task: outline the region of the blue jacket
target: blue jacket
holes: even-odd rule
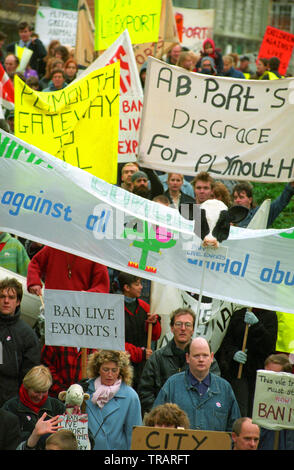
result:
[[[241,416],[238,404],[230,384],[224,379],[210,372],[211,383],[209,388],[205,395],[200,396],[196,388],[192,386],[188,376],[188,370],[178,373],[170,377],[165,383],[161,389],[153,405],[153,408],[161,404],[170,402],[175,403],[186,412],[190,421],[190,429],[231,432],[233,423],[237,419]]]
[[[86,403],[86,412],[88,415],[88,426],[93,436],[95,443],[94,450],[129,450],[131,446],[132,433],[133,427],[142,425],[141,408],[138,396],[134,389],[122,382],[120,389],[114,397],[101,409],[96,405],[92,403],[92,396],[94,392],[94,379],[89,381],[88,391],[90,398]]]
[[[224,73],[223,76],[234,78],[238,78],[245,79],[245,78],[244,74],[240,71],[236,69],[233,67],[231,67],[228,72]]]

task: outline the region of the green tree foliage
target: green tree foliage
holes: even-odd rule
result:
[[[271,199],[272,201],[280,195],[284,188],[286,183],[253,183],[253,188],[254,200],[257,205],[259,205],[266,199]],[[274,222],[272,228],[280,229],[281,228],[289,228],[294,226],[294,196],[288,205]]]

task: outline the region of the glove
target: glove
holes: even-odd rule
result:
[[[244,364],[245,364],[247,360],[247,356],[246,352],[244,352],[240,350],[241,351],[238,351],[234,354],[233,359],[237,362]]]
[[[244,322],[250,325],[253,325],[259,322],[259,320],[252,312],[248,311],[246,311],[244,319]]]

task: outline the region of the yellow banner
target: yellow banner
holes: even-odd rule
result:
[[[281,352],[290,353],[294,353],[294,315],[290,313],[276,312],[278,320],[278,334],[276,346],[276,350]]]
[[[157,42],[158,40],[161,9],[161,0],[126,0],[95,0],[95,50],[102,50],[107,49],[118,37],[124,30],[128,29],[132,44],[151,42]]]
[[[116,183],[117,173],[117,167],[119,116],[120,68],[119,61],[94,71],[78,81],[60,90],[52,92],[37,92],[28,87],[19,77],[15,76],[15,135],[28,143],[94,175],[112,184]]]

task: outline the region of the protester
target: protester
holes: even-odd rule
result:
[[[3,50],[5,42],[7,38],[7,36],[4,32],[0,31],[0,62],[4,67],[4,63],[5,55],[4,50]]]
[[[62,60],[64,64],[65,64],[70,57],[68,48],[65,46],[61,44],[59,45],[57,45],[54,49],[53,55],[54,57]]]
[[[259,442],[260,436],[260,430],[259,426],[253,423],[251,418],[243,417],[238,419],[233,423],[232,434],[233,446],[233,450],[257,450]]]
[[[182,410],[176,404],[172,403],[166,403],[162,405],[159,405],[148,413],[144,418],[144,426],[156,427],[189,429],[190,425],[188,417],[186,413]]]
[[[53,70],[58,69],[64,69],[64,64],[62,60],[61,59],[57,59],[53,57],[54,58],[48,59],[48,60],[46,64],[46,69],[44,75],[39,81],[39,85],[40,91],[42,91],[50,86],[51,82],[51,77]]]
[[[234,66],[233,59],[231,56],[227,55],[223,57],[223,76],[227,77],[244,79],[245,77],[243,73],[235,68]]]
[[[167,63],[172,65],[176,65],[180,54],[182,50],[182,46],[181,45],[177,43],[173,43],[168,50],[166,56],[166,61]]]
[[[193,217],[193,206],[196,202],[195,199],[182,192],[181,188],[183,184],[183,174],[169,173],[167,181],[168,190],[163,193],[168,197],[170,202],[170,206],[175,208],[185,217],[192,219]]]
[[[42,365],[38,365],[29,370],[23,379],[18,394],[14,397],[4,403],[3,408],[12,413],[18,417],[21,431],[21,448],[24,450],[32,448],[43,449],[45,448],[44,432],[40,432],[40,428],[49,432],[50,427],[57,425],[58,421],[52,418],[57,417],[65,412],[65,405],[60,401],[47,395],[52,383],[52,377],[49,369]],[[47,417],[51,420],[47,422]]]
[[[249,79],[253,76],[252,72],[249,67],[250,62],[250,58],[247,56],[242,56],[240,59],[239,68],[238,68],[243,74],[245,78],[245,79]]]
[[[121,169],[121,187],[126,190],[128,191],[132,191],[132,186],[133,188],[131,177],[132,179],[132,175],[138,171],[139,171],[139,165],[135,162],[129,162],[125,164],[124,164],[122,168]]]
[[[276,312],[267,310],[253,308],[251,312],[245,308],[242,308],[234,312],[229,324],[224,338],[219,349],[216,354],[222,376],[231,383],[233,389],[239,405],[241,416],[252,417],[253,404],[256,380],[256,371],[263,368],[266,357],[275,352],[278,325]],[[246,325],[248,325],[248,333],[245,352],[242,349]],[[242,376],[238,378],[240,364],[242,364]]]
[[[198,72],[203,74],[210,75],[216,75],[217,73],[217,71],[215,63],[213,58],[208,56],[204,56],[198,64],[197,66],[198,68]]]
[[[196,59],[195,56],[192,52],[193,51],[182,51],[179,56],[176,65],[179,67],[181,67],[187,70],[188,71],[192,71],[195,69],[195,65],[197,61],[197,57]]]
[[[279,72],[280,63],[281,63],[280,59],[277,57],[271,57],[268,62],[269,70],[272,73],[278,78],[284,78]]]
[[[137,389],[142,371],[146,361],[153,353],[152,348],[147,346],[148,330],[149,323],[152,327],[152,341],[157,341],[161,333],[161,327],[157,314],[150,314],[150,306],[146,302],[139,298],[141,294],[142,288],[141,279],[137,276],[121,272],[118,277],[119,287],[124,296],[125,302],[125,346],[126,350],[130,355],[131,362],[134,369],[134,373],[133,386],[135,390]]]
[[[65,80],[67,84],[69,84],[76,79],[78,70],[78,65],[76,61],[72,58],[70,58],[65,62],[64,66]]]
[[[49,391],[49,395],[53,397],[58,398],[59,393],[69,388],[73,383],[79,383],[82,379],[83,373],[82,366],[83,362],[82,357],[82,352],[81,348],[74,347],[54,346],[44,345],[41,352],[41,363],[48,367],[51,373],[53,380],[52,386]],[[84,348],[84,353],[87,357],[94,352],[93,349]]]
[[[44,59],[46,56],[47,52],[45,47],[41,40],[34,35],[32,38],[33,31],[31,27],[26,21],[19,23],[18,30],[20,40],[7,45],[7,52],[15,53],[15,45],[18,45],[20,47],[26,47],[34,52],[33,53],[30,59],[29,64],[31,68],[37,71],[39,77],[43,76],[45,70],[45,66]]]
[[[246,227],[249,223],[260,207],[255,205],[253,198],[253,189],[252,185],[248,182],[245,181],[241,183],[237,183],[233,188],[232,193],[233,200],[235,205],[243,205],[249,209],[248,215],[241,222],[237,224],[240,227]],[[294,194],[294,181],[286,184],[285,188],[280,195],[273,201],[271,203],[268,217],[267,228],[271,227],[273,223],[283,210],[289,203],[291,199]]]
[[[220,51],[216,49],[215,44],[215,42],[210,38],[206,38],[203,42],[201,53],[202,58],[207,56],[213,59],[215,66],[217,75],[221,75],[223,72],[223,62],[222,55]]]
[[[154,403],[153,408],[161,404],[168,403],[175,403],[188,414],[191,429],[222,431],[230,432],[234,421],[240,417],[239,407],[230,384],[224,379],[210,372],[210,368],[213,360],[213,354],[207,341],[205,338],[197,337],[191,341],[186,358],[189,368],[182,372],[172,375],[165,383],[161,389]]]
[[[294,450],[294,429],[286,429],[274,430],[261,427],[261,432],[259,445],[257,450]],[[286,354],[273,354],[266,358],[264,365],[264,369],[268,371],[272,371],[277,373],[282,372],[292,373],[292,365],[289,360]],[[278,439],[276,439],[277,434],[278,432]]]
[[[59,450],[63,451],[68,450],[78,450],[78,443],[77,439],[75,435],[72,430],[66,429],[60,429],[53,433],[46,439],[45,450]]]
[[[93,436],[95,441],[94,450],[129,450],[131,445],[132,431],[134,426],[138,426],[142,424],[140,403],[138,395],[132,387],[132,368],[130,364],[128,353],[121,351],[101,350],[91,354],[88,364],[88,374],[89,380],[83,385],[85,390],[90,394],[90,398],[86,403],[86,412],[88,415],[88,422],[89,430]]]
[[[23,244],[16,238],[5,232],[0,232],[0,267],[2,267],[25,277],[27,274],[28,265],[30,261],[30,259]]]
[[[51,74],[50,78],[50,82],[48,87],[42,90],[44,92],[51,92],[60,90],[64,88],[68,85],[66,81],[65,80],[65,74],[63,69],[54,69]]]
[[[45,246],[33,256],[28,266],[27,281],[27,288],[30,293],[40,296],[42,293],[42,280],[45,279],[45,288],[52,289],[70,290],[94,292],[109,293],[109,278],[107,268],[100,264],[84,258],[47,246]]]
[[[40,349],[38,339],[31,327],[21,318],[20,304],[23,296],[23,288],[21,283],[13,278],[5,278],[0,281],[0,343],[2,346],[2,361],[0,361],[0,407],[5,402],[18,394],[19,387],[26,373],[34,366],[40,364]]]
[[[131,178],[132,186],[132,192],[137,195],[147,199],[151,200],[158,195],[163,194],[163,186],[161,182],[155,172],[149,169],[144,169],[144,171],[140,170],[133,174]]]
[[[218,181],[216,181],[213,186],[213,196],[214,198],[222,201],[228,208],[232,205],[232,201],[230,193],[227,187],[222,182]]]
[[[251,78],[254,78],[260,80],[275,80],[280,78],[274,73],[269,70],[269,63],[268,59],[264,58],[258,58],[256,62],[256,75]]]
[[[195,197],[197,205],[198,204],[200,204],[204,202],[209,199],[213,199],[213,189],[215,182],[215,181],[208,172],[201,172],[196,175],[196,176],[192,181],[191,183],[194,189]]]
[[[4,62],[4,67],[7,74],[12,83],[14,83],[14,77],[16,73],[17,69],[19,65],[19,60],[17,56],[13,53],[9,53],[11,54],[6,55]]]

